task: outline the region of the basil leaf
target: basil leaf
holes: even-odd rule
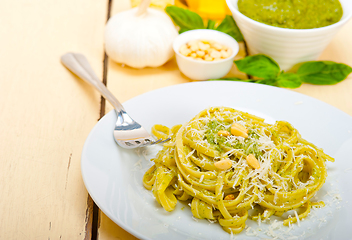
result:
[[[238,27],[235,21],[232,16],[228,15],[226,15],[226,16],[220,24],[215,30],[223,32],[231,36],[239,42],[244,40],[243,37],[243,36]]]
[[[249,82],[256,82],[255,80],[249,79],[242,79],[235,77],[227,77],[229,78],[214,79],[208,79],[211,81],[225,81],[223,80],[230,81],[234,81]]]
[[[197,29],[203,29],[205,28],[204,23],[201,17],[196,13],[186,9],[174,6],[169,6],[165,8],[166,13],[172,18],[175,23],[176,24],[181,28],[180,33],[183,32],[190,30]]]
[[[216,22],[212,20],[208,20],[207,27],[207,29],[215,29],[215,26]]]
[[[253,76],[266,79],[275,79],[279,73],[280,71],[279,65],[272,59],[271,58],[267,56],[262,54],[257,54],[259,55],[248,56],[242,59],[233,62],[237,65],[237,66],[240,71],[252,76]]]
[[[300,75],[298,75],[294,73],[283,73],[279,75],[276,80],[277,81],[277,85],[278,87],[291,88],[297,88],[301,86],[302,82],[299,76]]]
[[[262,80],[257,80],[256,83],[268,85],[273,86],[277,86],[277,80],[275,79],[260,79]]]
[[[302,64],[297,71],[297,74],[301,77],[302,82],[319,85],[332,85],[340,82],[346,78],[352,71],[352,68],[349,66],[341,63],[337,63],[330,61],[313,61],[307,62]]]

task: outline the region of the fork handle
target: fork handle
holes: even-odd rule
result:
[[[88,61],[84,55],[77,53],[66,53],[61,57],[61,61],[63,65],[82,79],[93,86],[97,90],[112,104],[118,115],[121,111],[125,112],[124,108],[122,105],[115,97],[106,87],[99,79],[90,65]]]

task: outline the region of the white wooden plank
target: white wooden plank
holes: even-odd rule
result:
[[[84,82],[75,77],[60,64],[60,56],[68,51],[82,52],[89,58],[98,75],[102,77],[103,45],[103,30],[107,13],[107,1],[79,0],[46,1],[42,0],[25,1],[27,0],[9,1],[2,0],[0,11],[0,39],[1,43],[0,66],[0,142],[1,162],[0,175],[0,239],[85,239],[87,217],[86,213],[88,195],[83,183],[80,170],[80,155],[86,137],[99,118],[100,95]]]

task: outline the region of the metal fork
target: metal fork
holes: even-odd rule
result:
[[[164,139],[159,139],[155,141],[149,133],[138,123],[131,118],[126,112],[122,105],[105,86],[99,79],[91,67],[88,61],[84,55],[77,53],[66,53],[61,57],[61,61],[63,65],[82,79],[93,86],[97,90],[111,103],[114,108],[117,115],[117,121],[113,133],[116,143],[120,146],[124,148],[131,148],[142,147],[159,143],[163,143],[171,139]]]

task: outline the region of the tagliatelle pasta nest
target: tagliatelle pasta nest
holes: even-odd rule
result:
[[[178,200],[191,202],[191,210],[194,217],[201,219],[217,220],[224,230],[233,234],[241,232],[245,227],[245,223],[248,218],[255,220],[264,220],[273,215],[281,215],[287,211],[305,208],[300,213],[283,221],[286,226],[306,217],[310,211],[311,206],[324,206],[323,202],[312,203],[310,200],[323,185],[327,176],[325,161],[334,161],[334,159],[324,153],[321,149],[301,138],[299,132],[286,121],[278,121],[273,125],[265,123],[263,119],[256,116],[227,107],[214,107],[202,111],[185,125],[178,125],[171,128],[156,124],[151,131],[158,138],[164,138],[171,137],[171,141],[164,144],[163,148],[153,160],[155,164],[144,174],[143,183],[146,188],[152,191],[157,201],[168,211],[173,211]],[[253,214],[249,214],[249,209],[256,209]]]

